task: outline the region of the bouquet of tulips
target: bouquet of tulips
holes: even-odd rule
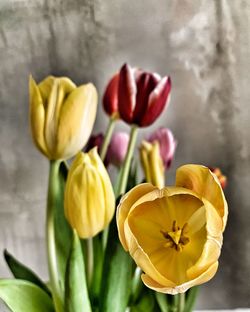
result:
[[[138,130],[151,124],[161,115],[169,101],[171,89],[171,81],[169,77],[143,71],[125,64],[108,84],[103,97],[103,107],[110,119],[105,135],[91,136],[97,109],[97,91],[93,84],[89,83],[78,87],[67,77],[58,78],[50,76],[38,84],[30,76],[30,122],[33,139],[36,146],[49,160],[49,177],[47,203],[46,234],[49,282],[42,281],[35,273],[5,250],[4,257],[15,279],[0,279],[0,297],[11,311],[16,312],[141,312],[187,312],[192,311],[197,292],[197,286],[210,280],[216,273],[222,245],[223,232],[226,226],[228,210],[223,191],[226,180],[219,169],[213,170],[201,165],[187,164],[177,169],[175,186],[165,186],[165,173],[171,164],[177,143],[172,133],[168,128],[161,128],[142,141],[139,148],[135,149]],[[113,133],[116,123],[120,120],[130,125],[130,135],[122,132]],[[138,159],[134,156],[138,149],[145,178],[138,181]],[[118,168],[113,186],[108,172],[110,164]]]

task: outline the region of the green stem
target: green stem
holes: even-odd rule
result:
[[[177,312],[184,312],[185,304],[185,293],[179,293],[177,296],[178,300],[177,301]]]
[[[170,310],[169,303],[168,305],[167,295],[162,293],[156,292],[155,293],[156,300],[158,304],[161,311],[162,312],[169,312]]]
[[[91,287],[93,275],[94,265],[94,255],[93,244],[93,240],[94,239],[91,238],[87,239],[87,283],[90,290]]]
[[[121,195],[121,194],[125,193],[127,185],[129,172],[132,158],[134,152],[136,141],[137,135],[137,131],[138,129],[136,125],[134,125],[131,127],[130,138],[127,153],[124,161],[121,174],[121,178],[119,181],[118,187],[117,190],[117,196]]]
[[[48,262],[49,274],[53,298],[56,312],[63,312],[63,302],[61,293],[59,273],[58,274],[57,260],[55,239],[54,216],[60,189],[59,182],[59,173],[60,161],[50,161],[49,185],[48,187],[47,210],[47,218],[46,222],[47,234],[47,250]]]
[[[185,307],[185,312],[192,312],[195,304],[199,288],[198,286],[196,286],[192,287],[192,288],[188,290],[186,298]]]
[[[138,298],[142,288],[142,284],[141,277],[142,270],[138,267],[136,267],[132,281],[132,291],[131,289],[132,297],[132,302],[135,303],[137,299]]]
[[[103,162],[106,156],[109,144],[111,139],[115,124],[116,120],[115,118],[110,118],[107,130],[105,134],[104,140],[102,145],[101,147],[100,156]]]

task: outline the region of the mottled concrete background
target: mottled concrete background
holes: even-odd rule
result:
[[[47,274],[44,239],[45,204],[48,164],[45,158],[38,153],[31,141],[28,123],[28,77],[31,72],[38,82],[49,74],[70,76],[76,83],[93,81],[101,94],[108,79],[125,61],[164,74],[171,75],[173,82],[172,100],[168,110],[152,128],[142,131],[142,136],[160,124],[172,128],[179,143],[175,161],[169,176],[173,176],[174,169],[181,164],[190,162],[221,167],[228,177],[229,183],[226,193],[230,209],[230,216],[218,273],[212,281],[202,287],[198,308],[229,308],[250,306],[250,224],[250,145],[249,141],[250,89],[249,77],[250,69],[250,2],[246,0],[157,0],[138,0],[134,1],[120,0],[103,1],[99,0],[1,0],[0,5],[0,210],[0,250],[6,247],[20,259],[46,278]],[[95,131],[102,129],[107,123],[100,105]],[[0,260],[0,276],[9,276],[4,260]]]

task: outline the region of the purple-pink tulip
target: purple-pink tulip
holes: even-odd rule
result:
[[[129,141],[129,137],[128,133],[124,132],[119,132],[113,133],[110,143],[108,147],[107,154],[105,158],[104,163],[107,167],[110,163],[111,164],[117,167],[120,167],[123,162],[125,158],[128,146]],[[97,149],[99,153],[103,143],[104,137],[105,136],[101,133],[98,134],[94,135],[93,134],[90,138],[85,150],[87,152],[93,148],[95,146],[97,146]]]
[[[111,141],[109,145],[107,154],[106,159],[107,159],[107,163],[110,163],[117,167],[120,167],[124,160],[126,155],[129,141],[129,135],[125,132],[117,132],[113,134]]]
[[[160,153],[165,167],[167,170],[170,166],[174,156],[175,150],[177,145],[177,141],[175,139],[171,130],[167,128],[161,127],[154,132],[149,136],[147,140],[150,142],[158,141],[160,146]]]

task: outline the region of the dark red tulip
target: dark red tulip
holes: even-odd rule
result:
[[[162,78],[157,74],[145,72],[139,69],[130,67],[128,64],[124,64],[121,69],[119,74],[118,97],[118,109],[121,119],[130,124],[136,124],[141,127],[145,127],[151,125],[160,115],[164,109],[168,101],[171,89],[171,78],[166,76]]]
[[[95,135],[91,135],[91,136],[85,148],[85,152],[86,152],[90,151],[93,147],[97,146],[98,153],[99,151],[100,153],[100,149],[102,145],[104,139],[104,135],[101,133],[99,133]]]
[[[103,106],[104,110],[108,115],[112,117],[116,117],[118,114],[118,91],[119,77],[119,73],[116,73],[109,82],[104,93],[103,100]]]

